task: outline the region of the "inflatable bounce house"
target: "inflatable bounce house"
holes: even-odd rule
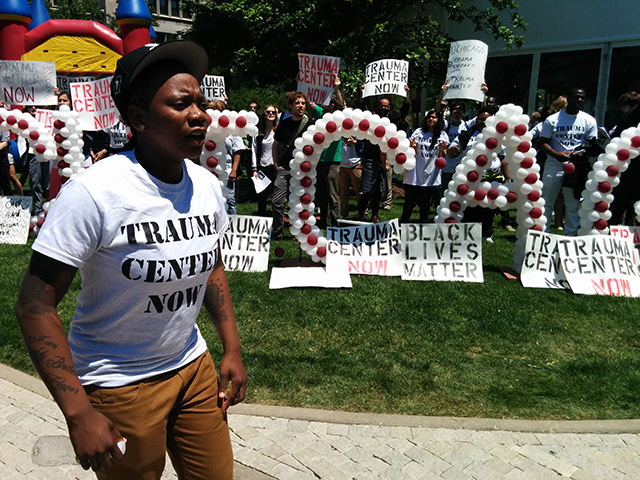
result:
[[[1,0],[0,5],[0,60],[22,60],[55,62],[58,75],[65,76],[93,76],[98,77],[112,74],[115,70],[117,60],[123,55],[150,42],[155,35],[151,26],[152,19],[145,0],[120,0],[116,13],[116,19],[121,31],[121,37],[112,30],[96,21],[66,19],[51,19],[43,0],[32,0],[31,5],[25,0]]]

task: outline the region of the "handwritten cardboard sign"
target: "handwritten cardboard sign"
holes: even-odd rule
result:
[[[55,95],[56,81],[55,62],[23,61],[0,60],[0,100],[9,105],[57,105],[57,99]]]
[[[92,81],[82,83],[78,82],[70,83],[73,108],[78,114],[80,125],[83,131],[92,131],[103,130],[112,127],[118,122],[119,116],[111,94],[110,82],[112,78],[111,76]]]
[[[408,82],[409,62],[401,60],[385,59],[368,64],[365,71],[365,87],[363,93],[363,97],[392,94],[406,97],[406,91],[404,87]]]
[[[604,235],[591,235],[576,237],[563,237],[558,240],[558,248],[564,273],[574,293],[592,295],[606,295],[636,297],[640,296],[640,273],[634,255],[633,243],[630,238],[621,238]]]
[[[52,115],[53,111],[44,109],[36,109],[34,118],[39,122],[43,124],[47,131],[51,134],[53,133],[53,124]]]
[[[558,240],[567,238],[562,236],[531,230],[529,230],[525,240],[525,253],[520,276],[521,282],[524,287],[533,288],[570,289],[570,285],[566,278],[562,269],[558,246]]]
[[[222,76],[205,75],[200,85],[201,91],[208,101],[220,100],[225,101],[225,97],[226,93],[224,77]]]
[[[297,79],[298,83],[298,90],[304,92],[307,96],[307,101],[315,103],[319,105],[329,105],[334,88],[334,80],[338,76],[340,59],[336,57],[298,53],[299,65],[299,70]]]
[[[327,228],[327,235],[328,240],[327,249],[327,270],[332,271],[336,266],[340,269],[347,268],[350,274],[378,275],[383,276],[400,276],[402,272],[402,257],[400,231],[397,218],[387,222],[353,227],[335,228]]]
[[[269,234],[273,218],[232,215],[230,219],[229,227],[224,234],[221,246],[223,262],[226,270],[249,272],[260,272],[268,270],[269,250]]]
[[[483,283],[482,244],[481,225],[476,223],[454,224],[402,224],[403,269],[402,280],[426,280],[459,281]]]
[[[29,232],[30,214],[32,202],[32,197],[8,196],[0,196],[0,244],[26,244]]]
[[[60,91],[70,91],[71,89],[70,85],[73,83],[84,83],[93,81],[97,80],[95,76],[82,76],[78,77],[66,76],[62,76],[58,75],[57,78],[57,85]]]
[[[481,89],[482,84],[484,80],[485,69],[488,52],[488,46],[482,42],[477,40],[464,40],[451,43],[446,77],[449,83],[449,87],[444,94],[444,99],[469,99],[479,101],[484,100],[484,94]]]

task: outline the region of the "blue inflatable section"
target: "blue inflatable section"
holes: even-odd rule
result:
[[[151,23],[152,19],[149,9],[145,0],[120,0],[116,12],[116,20],[133,19],[143,20]]]
[[[31,5],[32,21],[29,26],[29,30],[33,29],[49,20],[50,20],[50,16],[43,0],[32,0]]]
[[[31,18],[32,16],[31,10],[29,5],[28,0],[0,0],[0,15],[13,15]]]

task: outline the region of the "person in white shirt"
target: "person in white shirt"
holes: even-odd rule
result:
[[[278,124],[277,110],[274,105],[268,104],[265,108],[258,124],[259,134],[252,139],[252,166],[253,176],[257,178],[260,172],[267,177],[273,182],[277,175],[273,159],[273,145],[275,130]],[[267,216],[267,200],[269,192],[273,189],[273,183],[258,194],[258,216]]]

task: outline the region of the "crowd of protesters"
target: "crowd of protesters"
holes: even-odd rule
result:
[[[347,104],[342,96],[340,80],[335,78],[334,92],[328,105],[315,105],[301,92],[289,92],[286,97],[287,109],[281,112],[273,103],[261,108],[259,101],[251,101],[247,108],[259,116],[258,135],[252,138],[228,137],[226,141],[226,167],[228,179],[227,213],[236,215],[240,192],[240,179],[244,177],[244,198],[257,202],[257,216],[273,216],[272,240],[282,239],[284,230],[290,178],[289,163],[293,156],[295,140],[325,113],[348,108],[368,109],[382,117],[386,117],[401,130],[405,131],[416,153],[416,168],[396,177],[381,149],[367,140],[359,140],[352,136],[339,139],[324,150],[317,165],[316,195],[317,223],[320,228],[340,226],[339,220],[380,222],[379,211],[391,211],[393,195],[404,198],[400,223],[433,221],[436,206],[452,180],[456,167],[473,145],[487,118],[497,112],[498,102],[495,96],[487,95],[487,86],[482,84],[486,99],[473,110],[470,102],[463,100],[442,100],[449,83],[444,84],[433,109],[429,110],[413,131],[410,127],[410,92],[408,86],[400,108],[393,109],[390,97],[362,99],[362,88],[357,101]],[[586,97],[585,89],[573,88],[564,96],[559,97],[548,107],[532,113],[530,126],[541,169],[548,232],[552,226],[570,236],[576,235],[579,225],[578,212],[581,194],[591,165],[601,150],[597,142],[598,137],[618,136],[626,128],[640,123],[640,94],[633,92],[624,93],[618,100],[622,113],[618,125],[608,132],[598,127],[594,118],[582,110]],[[10,141],[6,132],[0,139],[0,179],[4,195],[22,194],[26,178],[30,177],[30,190],[33,197],[33,215],[42,215],[44,201],[59,190],[60,176],[46,164],[39,164],[24,140]],[[128,128],[122,121],[106,131],[84,133],[86,166],[119,151],[127,141]],[[625,171],[612,206],[612,222],[633,224],[633,203],[640,198],[634,183],[640,172],[640,167]],[[471,208],[465,211],[465,220],[483,223],[483,237],[491,243],[495,210]],[[482,180],[510,182],[504,155],[499,155]],[[249,179],[257,177],[269,179],[269,186],[256,194]],[[500,212],[502,227],[513,232],[509,212]],[[59,92],[58,105],[71,103],[69,92]],[[226,103],[219,100],[210,103],[209,107],[218,110],[227,109]],[[436,160],[439,156],[446,160],[445,168],[436,168]],[[574,173],[567,173],[564,167],[569,161],[576,166]],[[417,218],[411,218],[417,205],[419,212]],[[24,110],[33,113],[35,107],[27,106]],[[349,204],[355,198],[355,208]]]

